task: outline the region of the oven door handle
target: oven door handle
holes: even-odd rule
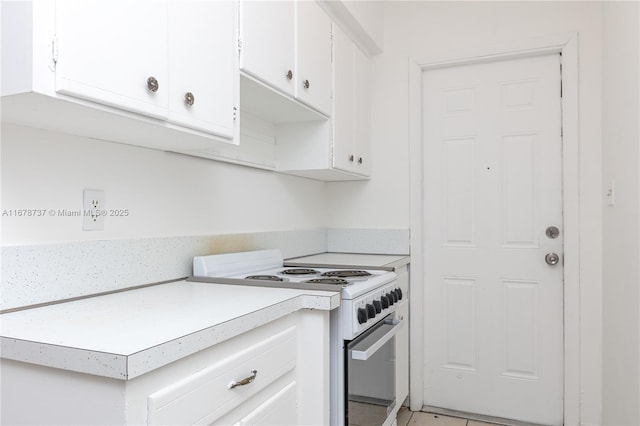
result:
[[[350,357],[355,360],[368,360],[372,356],[393,337],[397,334],[399,330],[403,327],[404,323],[402,320],[392,319],[384,321],[383,327],[386,325],[392,325],[392,327],[377,340],[366,348],[362,349],[350,349]]]

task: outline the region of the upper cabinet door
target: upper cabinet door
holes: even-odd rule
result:
[[[294,51],[295,47],[294,39],[295,11],[295,3],[291,1],[252,1],[240,0],[241,48],[240,66],[243,71],[252,76],[289,95],[294,96],[294,82],[296,78]]]
[[[333,166],[338,169],[368,177],[371,172],[371,144],[370,62],[366,55],[350,40],[340,28],[334,26],[333,49],[334,107],[333,114],[334,126],[333,141],[334,145],[333,156]]]
[[[136,112],[158,118],[167,118],[168,83],[167,58],[167,13],[166,2],[161,0],[124,1],[74,0],[56,0],[56,40],[57,58],[55,78],[57,92]]]
[[[329,116],[331,112],[331,95],[332,91],[331,68],[331,21],[327,14],[321,9],[315,1],[296,1],[297,14],[296,31],[297,76],[295,90],[295,95],[297,99]]]
[[[359,174],[367,176],[371,174],[372,167],[371,154],[371,67],[369,58],[356,46],[354,46],[354,149],[355,156],[353,164],[355,168],[353,170]]]
[[[228,0],[214,1],[189,1],[169,0],[168,27],[169,31],[168,46],[170,83],[169,88],[169,122],[231,138],[234,132],[234,107],[236,102],[237,72],[235,33],[235,23],[237,19],[235,1]]]
[[[333,167],[350,172],[353,167],[354,155],[353,147],[354,127],[354,62],[354,44],[339,27],[334,26],[333,33],[333,52],[334,108],[332,117],[333,121]]]

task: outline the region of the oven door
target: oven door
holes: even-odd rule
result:
[[[395,389],[395,335],[403,325],[402,321],[395,319],[396,314],[392,313],[352,341],[346,342],[345,351],[346,364],[345,383],[346,408],[345,413],[345,425],[353,424],[358,425],[385,425],[396,404]]]

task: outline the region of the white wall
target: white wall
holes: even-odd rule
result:
[[[640,152],[639,109],[640,98],[639,37],[640,8],[638,2],[605,2],[603,9],[603,33],[604,39],[603,78],[603,188],[607,190],[611,181],[615,180],[614,205],[609,207],[607,198],[603,196],[603,338],[603,425],[640,425],[640,241],[640,174],[638,170]]]
[[[105,231],[82,231],[81,218],[52,216],[36,217],[2,217],[2,245],[20,245],[58,242],[153,237],[221,234],[316,228],[325,227],[325,188],[323,183],[246,167],[119,144],[2,124],[2,209],[82,209],[83,188],[104,189],[107,208],[129,209],[129,217],[106,217]]]
[[[386,1],[385,5],[384,52],[373,59],[373,179],[367,183],[328,184],[328,196],[334,205],[339,204],[343,208],[326,213],[328,226],[337,228],[360,227],[409,227],[409,206],[408,89],[408,61],[410,57],[418,60],[453,49],[465,49],[553,34],[579,32],[580,179],[580,206],[581,212],[580,233],[582,241],[580,286],[581,326],[580,420],[584,425],[601,423],[602,313],[602,270],[601,149],[602,5],[597,2],[489,2]]]

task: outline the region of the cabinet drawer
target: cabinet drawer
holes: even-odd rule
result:
[[[288,372],[295,368],[297,352],[296,327],[293,326],[279,333],[250,346],[227,358],[214,362],[208,367],[154,393],[148,397],[148,425],[203,424],[210,424],[251,397]],[[251,383],[230,388],[230,384],[252,376],[252,370],[256,371],[255,378]]]
[[[296,381],[290,383],[233,426],[249,426],[247,425],[260,426],[262,425],[267,426],[273,425],[284,426],[295,426],[297,422],[296,410],[292,409],[296,403]]]

